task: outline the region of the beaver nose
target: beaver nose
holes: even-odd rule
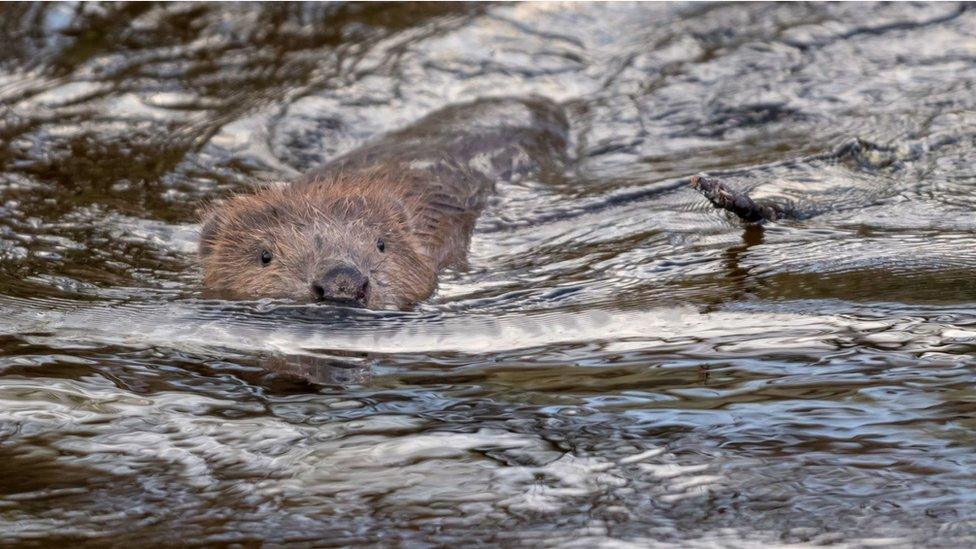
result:
[[[369,280],[357,269],[349,265],[339,265],[327,271],[319,280],[312,283],[312,294],[317,301],[355,307],[365,307],[367,301],[369,289]]]

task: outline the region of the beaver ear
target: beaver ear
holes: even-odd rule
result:
[[[213,249],[212,243],[215,239],[221,221],[216,213],[216,208],[212,207],[202,215],[199,243],[199,253],[202,257],[206,257],[212,253]]]

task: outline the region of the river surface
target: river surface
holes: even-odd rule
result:
[[[369,4],[58,4],[4,4],[0,16],[0,545],[72,546],[210,544],[611,547],[685,546],[964,546],[976,543],[976,10],[966,4]],[[435,297],[409,313],[374,313],[270,302],[220,302],[201,296],[196,246],[198,210],[210,200],[298,174],[444,105],[497,94],[546,96],[566,106],[574,163],[563,173],[502,185],[475,231],[468,268],[446,273]],[[791,204],[806,218],[747,229],[688,188],[687,176],[705,171],[760,198]]]

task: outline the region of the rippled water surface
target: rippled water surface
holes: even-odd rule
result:
[[[976,9],[959,4],[426,4],[420,5],[60,4],[0,6],[0,523],[0,544],[72,545],[291,542],[310,545],[458,544],[614,547],[798,544],[962,546],[976,542],[976,216]],[[571,125],[571,163],[565,174],[501,185],[472,240],[469,268],[446,273],[434,298],[410,313],[372,313],[275,304],[208,301],[200,294],[195,222],[201,205],[258,183],[287,179],[447,104],[499,94],[547,96],[565,106]],[[687,187],[687,176],[703,171],[803,213],[802,219],[746,229]]]

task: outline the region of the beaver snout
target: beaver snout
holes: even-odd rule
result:
[[[314,299],[319,302],[345,306],[360,307],[365,307],[368,299],[369,289],[369,279],[356,268],[347,264],[341,264],[330,269],[317,280],[312,283],[311,288]]]

